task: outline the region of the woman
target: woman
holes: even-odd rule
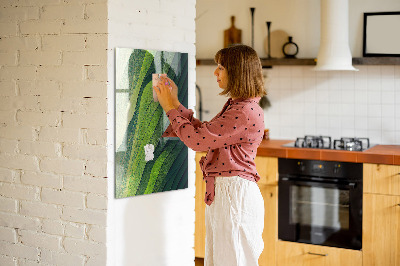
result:
[[[197,119],[193,118],[193,111],[187,109],[180,104],[177,98],[177,87],[169,78],[162,78],[155,89],[160,103],[170,121],[170,125],[163,135],[164,137],[177,136],[190,148],[196,151],[208,151],[206,156],[199,160],[206,186],[205,204],[206,202],[206,241],[205,264],[219,266],[223,265],[232,266],[258,265],[258,259],[263,249],[262,233],[264,225],[264,206],[262,196],[256,182],[260,179],[254,161],[258,147],[263,138],[264,128],[263,110],[259,107],[258,103],[261,97],[266,94],[264,88],[261,64],[259,58],[253,49],[244,45],[235,45],[218,51],[215,56],[215,61],[218,65],[214,73],[222,90],[221,95],[225,95],[230,97],[221,111],[209,122],[202,122]]]

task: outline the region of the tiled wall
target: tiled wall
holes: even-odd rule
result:
[[[269,109],[264,111],[266,127],[270,129],[270,138],[281,139],[292,139],[307,134],[328,135],[334,138],[347,137],[369,137],[372,143],[381,144],[400,144],[400,66],[372,66],[358,65],[359,72],[336,71],[332,72],[314,72],[311,66],[275,66],[271,69],[264,70],[269,99],[272,105]],[[202,90],[203,109],[210,112],[203,114],[203,120],[209,120],[217,113],[225,102],[226,98],[221,96],[216,96],[220,90],[213,75],[214,66],[198,66],[197,71],[197,83]]]

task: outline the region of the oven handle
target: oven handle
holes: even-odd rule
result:
[[[349,189],[353,189],[357,186],[355,182],[340,182],[324,181],[306,180],[297,178],[281,177],[279,181],[288,182],[295,185],[301,185],[314,186],[316,185],[320,187],[333,187]]]

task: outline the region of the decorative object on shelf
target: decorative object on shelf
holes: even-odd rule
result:
[[[235,16],[231,16],[231,27],[228,29],[224,31],[224,48],[228,47],[234,44],[241,44],[242,42],[242,30],[236,28],[234,24],[235,22]]]
[[[285,58],[296,58],[296,56],[299,50],[298,47],[298,45],[291,40],[293,40],[292,36],[289,36],[288,38],[288,42],[285,43],[282,47],[282,51],[285,56]]]
[[[319,71],[329,71],[342,70],[359,71],[352,66],[352,57],[349,45],[349,7],[348,0],[321,0],[321,15],[320,13],[321,23],[320,45],[317,60],[317,64],[314,70]]]
[[[264,50],[266,54],[270,54],[272,58],[265,58],[268,59],[273,59],[282,58],[285,56],[282,52],[282,48],[283,44],[287,42],[289,34],[286,32],[282,30],[271,30],[270,34],[270,44],[268,44],[268,36],[265,37],[264,46]]]
[[[251,13],[251,17],[252,31],[252,45],[251,45],[254,50],[254,16],[255,8],[253,7],[251,8],[250,9]]]
[[[400,34],[398,34],[398,30],[400,27],[400,11],[395,12],[378,12],[364,13],[363,43],[363,56],[366,57],[400,57]]]
[[[267,21],[266,23],[267,27],[267,33],[268,33],[267,37],[268,43],[268,52],[267,57],[268,59],[272,58],[271,55],[271,51],[270,36],[271,38],[270,33],[270,31],[271,21]]]

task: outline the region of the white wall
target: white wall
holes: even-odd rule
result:
[[[106,143],[106,124],[107,104],[106,93],[107,51],[107,7],[104,1],[95,0],[79,1],[24,1],[2,0],[0,4],[0,192],[0,265],[105,265],[106,249],[107,182],[105,166],[107,160]]]
[[[373,143],[388,144],[400,144],[400,66],[355,66],[360,72],[314,72],[310,66],[275,66],[271,69],[263,71],[267,77],[266,84],[272,106],[265,114],[266,127],[270,129],[271,137],[277,139],[292,139],[308,134],[324,134],[335,138],[346,137],[369,137]],[[229,27],[229,17],[233,14],[238,15],[238,28],[249,29],[243,43],[250,44],[250,15],[249,6],[256,6],[256,18],[262,20],[257,15],[266,11],[265,17],[272,21],[272,25],[288,32],[295,32],[294,37],[300,48],[299,57],[317,57],[319,42],[319,1],[298,1],[287,0],[283,1],[223,1],[219,4],[226,9],[216,9],[216,4],[212,1],[200,1],[197,6],[197,58],[213,58],[214,53],[222,47],[222,30]],[[349,33],[350,46],[354,57],[362,55],[362,26],[363,12],[400,10],[400,2],[391,0],[373,1],[349,0]],[[203,115],[204,120],[210,120],[220,109],[227,98],[216,96],[219,91],[213,72],[214,66],[198,66],[196,83],[202,88],[203,102],[203,109],[210,112]],[[255,48],[261,57],[265,56],[260,36],[266,37],[266,32],[256,31]],[[265,27],[265,20],[257,22]]]
[[[173,1],[165,0],[157,0],[143,1],[139,0],[129,1],[117,0],[108,2],[109,11],[108,96],[109,101],[108,132],[108,172],[109,180],[108,243],[108,265],[135,265],[152,266],[169,265],[173,266],[180,265],[184,266],[194,264],[194,197],[195,193],[194,182],[195,165],[193,152],[189,151],[189,188],[187,189],[121,199],[114,199],[114,166],[113,162],[114,150],[114,100],[115,82],[114,78],[115,47],[121,47],[163,50],[189,53],[189,107],[193,107],[195,101],[194,97],[195,79],[195,0],[177,0]]]
[[[271,31],[283,30],[288,34],[293,37],[293,41],[297,43],[299,47],[298,58],[313,58],[317,56],[318,52],[320,33],[320,0],[282,0],[278,1],[270,0],[248,0],[244,1],[236,0],[221,0],[217,1],[211,0],[203,0],[198,2],[197,6],[196,29],[196,40],[197,58],[213,58],[216,51],[222,48],[223,44],[223,30],[230,28],[230,18],[233,14],[236,18],[235,26],[242,30],[242,41],[244,44],[251,45],[251,18],[250,7],[255,7],[254,24],[254,47],[260,57],[266,57],[265,47],[264,43],[267,35],[266,21],[271,21]],[[397,0],[349,0],[349,37],[350,47],[353,57],[362,57],[362,52],[363,12],[400,11],[400,2]]]

